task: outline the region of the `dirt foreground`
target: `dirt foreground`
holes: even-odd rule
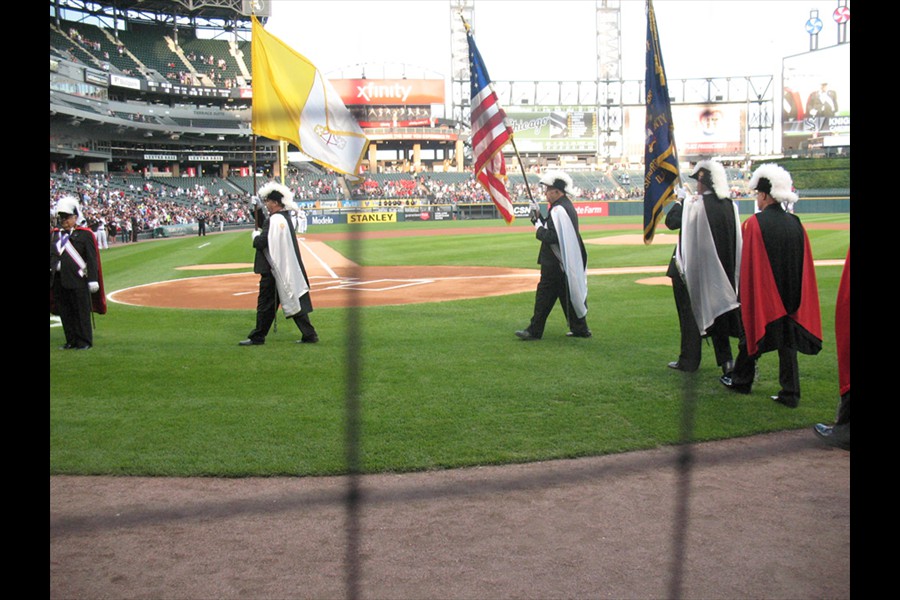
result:
[[[360,504],[350,511],[346,499],[351,480],[347,477],[262,479],[50,477],[50,598],[361,598],[384,599],[577,598],[754,598],[813,599],[850,597],[850,453],[823,447],[809,429],[692,445],[689,472],[679,471],[683,449],[667,448],[603,457],[409,474],[386,474],[359,477]]]

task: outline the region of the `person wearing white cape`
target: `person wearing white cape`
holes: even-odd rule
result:
[[[698,195],[687,195],[682,188],[676,191],[679,200],[673,204],[666,217],[666,226],[670,229],[679,229],[679,240],[667,272],[672,281],[675,302],[679,318],[681,336],[680,353],[677,360],[667,364],[669,368],[692,373],[699,368],[701,360],[701,339],[711,339],[717,364],[725,375],[732,370],[734,364],[730,338],[739,338],[742,332],[738,294],[742,243],[741,224],[737,205],[730,198],[727,174],[723,165],[715,160],[704,160],[697,163],[690,177],[696,181]]]
[[[587,306],[587,282],[586,275],[587,253],[578,229],[578,216],[568,195],[573,193],[573,181],[569,175],[560,171],[552,171],[544,174],[540,181],[548,203],[548,219],[542,219],[535,203],[532,213],[532,222],[535,226],[536,237],[541,243],[538,260],[541,270],[541,277],[537,286],[533,316],[527,329],[514,332],[516,336],[525,341],[538,340],[543,337],[546,321],[557,301],[562,305],[569,329],[566,336],[588,338],[593,336],[586,322]]]
[[[294,209],[293,194],[287,187],[276,182],[269,182],[259,190],[259,197],[270,213],[263,228],[254,230],[252,240],[256,253],[253,272],[260,274],[256,326],[239,345],[243,346],[262,345],[275,318],[279,301],[286,318],[294,320],[302,335],[298,343],[315,343],[319,341],[319,337],[308,316],[313,309],[308,278],[300,255],[293,223],[288,212]]]

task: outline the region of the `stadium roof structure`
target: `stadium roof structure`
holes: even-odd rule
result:
[[[270,0],[60,0],[50,0],[51,9],[81,13],[105,21],[116,19],[127,21],[183,25],[206,29],[248,32],[252,28],[248,11],[252,10],[264,24],[270,13]]]

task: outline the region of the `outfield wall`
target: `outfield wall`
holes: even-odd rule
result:
[[[480,203],[449,205],[423,203],[410,206],[382,207],[348,207],[324,209],[308,208],[307,212],[310,219],[310,225],[324,225],[348,222],[348,215],[352,215],[356,222],[395,222],[415,220],[460,220],[501,219],[500,215],[495,206],[489,203]],[[573,202],[580,217],[630,216],[643,216],[643,202],[639,201],[597,201]],[[850,197],[834,198],[803,198],[795,204],[795,213],[850,213]],[[750,199],[736,200],[741,215],[752,214],[755,210],[755,199]],[[529,203],[514,203],[514,214],[519,218],[527,218],[530,210]],[[407,202],[416,203],[421,201],[411,199]]]
[[[335,201],[331,206],[317,208],[307,207],[308,225],[315,226],[355,223],[393,223],[409,221],[441,221],[502,219],[494,204],[481,203],[449,205],[445,204],[428,204],[422,199],[407,199],[409,206],[344,206]],[[639,201],[589,201],[573,203],[580,217],[643,216],[643,203]],[[850,213],[850,197],[832,198],[803,198],[795,204],[795,214],[836,213]],[[197,223],[183,225],[159,227],[150,232],[141,232],[139,239],[174,237],[198,234]],[[736,200],[741,216],[755,213],[755,200],[751,199]],[[529,203],[516,203],[513,210],[517,218],[528,219],[530,208]],[[249,228],[251,223],[237,225],[228,225],[223,228],[209,225],[208,232]]]

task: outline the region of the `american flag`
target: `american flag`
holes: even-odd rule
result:
[[[466,23],[471,78],[471,122],[472,136],[471,140],[475,162],[475,174],[477,179],[487,191],[506,222],[511,223],[515,217],[511,200],[506,187],[507,179],[505,161],[500,149],[512,138],[512,129],[505,123],[506,115],[500,106],[496,95],[491,87],[491,80],[474,40],[470,26]]]

